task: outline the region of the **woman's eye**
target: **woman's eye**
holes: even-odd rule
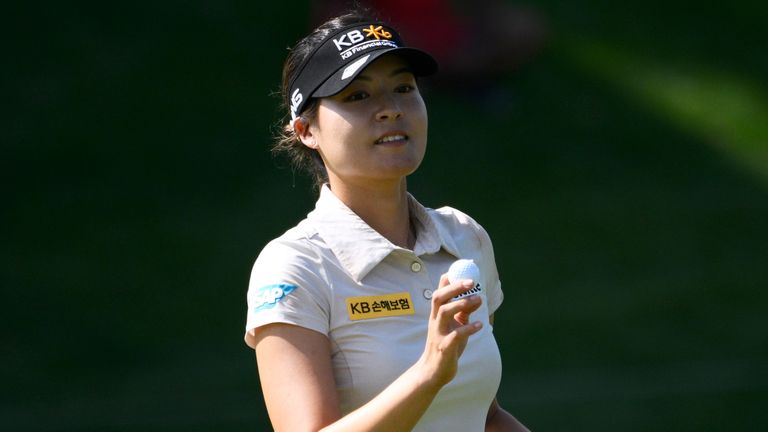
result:
[[[368,94],[367,93],[362,91],[357,91],[359,92],[354,92],[348,95],[345,99],[346,101],[350,101],[350,102],[362,100],[367,98]]]
[[[410,84],[403,84],[405,85],[401,85],[396,88],[396,91],[400,93],[408,93],[414,90],[415,88],[416,87]]]

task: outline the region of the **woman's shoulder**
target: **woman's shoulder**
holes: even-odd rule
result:
[[[256,258],[251,271],[251,285],[257,287],[283,283],[305,286],[311,286],[320,285],[325,273],[322,269],[328,258],[327,248],[314,230],[309,225],[301,223],[266,244]]]
[[[489,235],[485,228],[472,217],[463,211],[449,206],[445,206],[435,209],[427,209],[427,213],[435,226],[441,238],[445,241],[451,242],[456,245],[457,250],[465,246],[471,245],[471,247],[483,249],[490,248],[492,243]]]
[[[466,213],[453,207],[448,206],[444,206],[436,209],[426,209],[432,220],[442,228],[452,230],[464,230],[469,229],[477,231],[484,231],[483,227],[472,217]]]
[[[307,256],[318,256],[322,247],[322,242],[315,228],[305,219],[295,226],[289,229],[279,236],[271,240],[264,246],[259,255],[259,259],[274,255],[279,255],[284,258]]]

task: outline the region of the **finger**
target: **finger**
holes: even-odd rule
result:
[[[465,325],[469,323],[470,314],[469,314],[465,312],[460,312],[454,315],[454,319],[457,323],[461,325]]]
[[[474,287],[474,282],[470,279],[465,279],[443,286],[434,292],[432,298],[433,302],[445,303],[451,300],[458,295],[468,291]]]
[[[469,324],[465,325],[459,327],[454,330],[459,338],[465,339],[481,330],[484,324],[480,321],[476,321]]]
[[[476,321],[469,324],[458,327],[449,334],[444,337],[441,344],[445,349],[457,343],[461,344],[465,343],[470,336],[478,332],[482,329],[483,325],[481,321]]]
[[[441,306],[449,301],[454,297],[472,288],[467,288],[470,284],[465,281],[459,281],[452,284],[448,283],[447,274],[443,274],[440,280],[438,289],[433,294],[431,300],[431,313],[430,315],[432,319],[436,319],[438,310]]]
[[[480,307],[482,303],[482,298],[478,296],[473,296],[453,302],[447,303],[439,307],[436,313],[436,317],[440,331],[445,332],[450,331],[456,321],[460,324],[466,324],[469,320],[469,315]],[[460,315],[466,317],[462,320],[457,320],[456,317]]]
[[[470,304],[469,309],[465,310],[459,312],[454,315],[454,320],[461,325],[465,325],[469,323],[470,315],[474,312],[481,306],[482,302],[481,298],[477,296],[478,301]],[[474,299],[476,297],[471,297],[466,300]]]
[[[457,328],[456,333],[457,337],[461,342],[459,349],[457,353],[460,357],[462,355],[468,343],[468,339],[473,335],[481,330],[483,326],[482,322],[477,321],[467,325]]]
[[[478,296],[471,296],[459,300],[446,303],[439,307],[438,312],[438,316],[447,316],[451,317],[462,312],[470,314],[476,311],[482,304],[482,297]]]

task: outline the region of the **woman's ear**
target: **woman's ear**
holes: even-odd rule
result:
[[[301,142],[308,147],[314,149],[318,148],[314,135],[313,135],[308,121],[303,117],[297,117],[296,119],[292,120],[294,132]]]

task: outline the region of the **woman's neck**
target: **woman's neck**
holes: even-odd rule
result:
[[[395,245],[408,249],[413,249],[415,242],[415,233],[411,226],[405,177],[398,185],[353,185],[343,182],[336,182],[331,179],[330,188],[337,197],[372,228]]]

